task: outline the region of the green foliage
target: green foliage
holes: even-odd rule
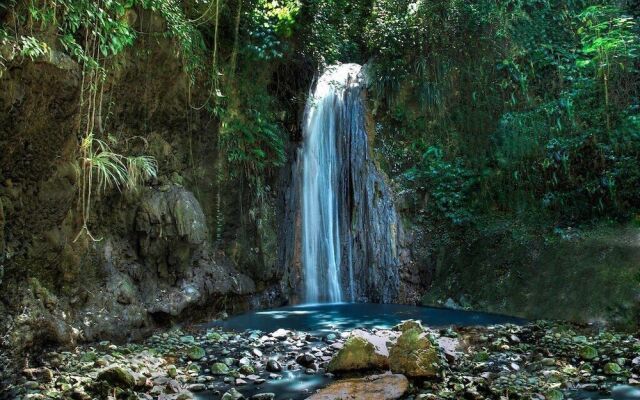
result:
[[[362,22],[368,18],[372,1],[329,0],[309,0],[304,3],[305,7],[301,10],[300,49],[304,56],[320,65],[328,65],[340,62],[366,62],[364,55],[364,36],[362,30]]]
[[[414,167],[405,172],[404,177],[421,193],[428,193],[427,206],[438,216],[446,218],[456,225],[467,224],[471,220],[472,214],[468,207],[469,198],[477,178],[470,171],[465,168],[461,159],[449,162],[444,159],[444,155],[441,149],[437,147],[430,147],[423,155],[421,162]]]
[[[590,6],[579,15],[583,25],[577,30],[583,46],[582,51],[584,57],[578,61],[578,66],[584,68],[594,68],[600,76],[606,71],[619,70],[623,72],[633,72],[637,70],[634,62],[640,55],[640,32],[638,23],[633,17],[624,14],[623,10],[615,6],[605,5]]]
[[[296,23],[296,18],[300,9],[300,4],[298,0],[258,0],[255,7],[247,12],[248,26],[248,40],[246,47],[248,53],[260,60],[268,61],[274,59],[282,58],[287,47],[285,39],[290,38],[294,31]]]
[[[529,0],[464,2],[456,0],[413,2],[406,0],[382,0],[375,3],[366,31],[367,45],[374,58],[370,71],[374,111],[387,114],[381,132],[386,152],[414,159],[425,148],[441,148],[444,152],[430,151],[404,173],[411,185],[420,185],[438,211],[454,222],[466,219],[449,215],[456,210],[468,210],[468,221],[480,223],[482,215],[544,215],[552,225],[575,225],[601,218],[628,219],[640,206],[631,193],[637,190],[640,165],[637,120],[640,109],[639,22],[613,2]],[[405,152],[387,149],[395,144]],[[477,191],[474,196],[467,196],[470,187]],[[437,174],[441,174],[445,183],[437,182]]]
[[[265,109],[264,103],[269,101],[268,97],[250,94],[252,99],[256,102],[253,107],[246,110],[240,110],[228,109],[221,112],[222,125],[220,133],[221,137],[221,144],[225,150],[227,160],[231,165],[239,167],[239,169],[233,168],[238,172],[243,172],[246,177],[256,176],[261,178],[268,171],[276,167],[282,166],[285,160],[284,145],[284,132],[280,124],[274,120],[274,114]]]
[[[38,58],[45,56],[49,53],[49,48],[47,44],[43,42],[32,36],[22,36],[18,41],[21,56],[30,58],[32,61]]]
[[[90,211],[96,195],[101,197],[109,188],[115,188],[119,190],[125,189],[135,191],[146,181],[157,176],[157,163],[153,157],[143,155],[137,156],[127,156],[114,152],[106,142],[95,137],[93,133],[89,133],[82,140],[79,147],[78,170],[78,180],[80,184],[78,189],[79,197],[79,203],[82,219],[82,228],[74,240],[77,240],[83,232],[94,240],[100,240],[94,238],[89,229]]]
[[[197,25],[188,20],[180,0],[135,0],[144,8],[157,12],[166,20],[168,30],[165,35],[176,40],[179,46],[184,62],[186,70],[191,76],[194,81],[196,73],[203,70],[204,60],[204,51],[206,47],[201,32],[197,29]]]

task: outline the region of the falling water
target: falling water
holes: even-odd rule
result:
[[[357,84],[357,76],[360,71],[360,66],[355,64],[344,64],[331,67],[319,78],[314,92],[307,104],[305,122],[303,127],[304,141],[302,152],[302,222],[303,240],[302,244],[306,302],[310,303],[327,302],[339,302],[343,300],[340,281],[341,253],[339,196],[338,189],[342,162],[338,145],[342,118],[345,106],[345,91],[352,85]],[[349,281],[349,288],[352,293],[353,283]],[[353,276],[350,270],[349,279]]]

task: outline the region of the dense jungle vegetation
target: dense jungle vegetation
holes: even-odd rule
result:
[[[191,107],[206,108],[220,127],[219,150],[235,175],[242,175],[258,199],[267,185],[265,176],[285,162],[287,136],[299,135],[295,122],[304,100],[308,76],[321,65],[348,61],[367,63],[373,115],[383,115],[376,128],[384,154],[381,161],[398,184],[414,192],[415,211],[428,219],[435,218],[457,227],[484,226],[499,218],[561,232],[600,220],[625,221],[637,219],[640,139],[639,94],[640,33],[637,3],[614,1],[569,1],[525,0],[503,1],[426,1],[388,0],[372,1],[224,0],[102,0],[12,0],[0,6],[2,57],[45,58],[51,50],[61,50],[83,65],[83,121],[78,121],[79,159],[88,160],[94,168],[81,170],[98,174],[102,186],[125,185],[155,173],[154,161],[142,155],[124,157],[110,149],[106,100],[101,97],[121,54],[142,35],[129,24],[134,8],[156,10],[166,19],[166,36],[173,38],[193,87],[209,87],[206,102]],[[92,189],[88,187],[83,203],[90,203]]]
[[[266,222],[276,180],[301,140],[300,122],[310,85],[323,66],[350,61],[365,65],[376,160],[391,179],[407,230],[425,231],[431,248],[425,258],[436,264],[450,248],[462,248],[476,239],[504,235],[525,248],[532,237],[548,242],[572,240],[601,227],[638,225],[640,202],[640,5],[637,1],[543,0],[172,0],[11,0],[0,3],[0,77],[12,66],[49,60],[64,68],[68,61],[80,67],[79,111],[73,118],[77,214],[80,220],[72,240],[101,239],[101,223],[93,203],[118,191],[136,192],[144,183],[170,171],[148,148],[149,121],[137,121],[138,132],[120,133],[111,91],[126,63],[137,42],[169,39],[187,81],[188,106],[175,112],[185,114],[191,166],[196,149],[204,142],[189,129],[197,114],[206,113],[205,133],[216,145],[206,150],[215,155],[214,198],[215,221],[210,221],[216,243],[245,242],[240,250],[226,246],[237,262],[255,266],[257,248],[276,240]],[[12,181],[0,176],[10,190]]]

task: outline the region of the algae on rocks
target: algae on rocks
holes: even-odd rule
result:
[[[412,378],[431,377],[437,376],[441,368],[440,359],[438,349],[431,341],[428,335],[420,330],[413,328],[405,331],[397,340],[396,344],[391,347],[389,355],[389,366],[394,373],[400,373]]]
[[[374,369],[383,370],[387,369],[389,365],[387,355],[381,354],[371,342],[360,336],[352,336],[345,342],[343,347],[339,351],[332,359],[327,367],[327,371],[332,372],[337,372]]]

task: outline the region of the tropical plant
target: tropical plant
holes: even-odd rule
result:
[[[75,240],[79,238],[82,233],[86,233],[92,240],[98,240],[92,234],[88,226],[94,196],[102,196],[109,188],[115,188],[119,191],[124,189],[135,191],[147,180],[156,177],[158,168],[156,160],[152,157],[146,156],[126,156],[113,152],[110,147],[105,141],[95,138],[94,134],[90,133],[83,138],[80,145],[80,154],[78,162],[78,179],[79,183],[78,190],[79,202],[82,219],[82,227]]]

